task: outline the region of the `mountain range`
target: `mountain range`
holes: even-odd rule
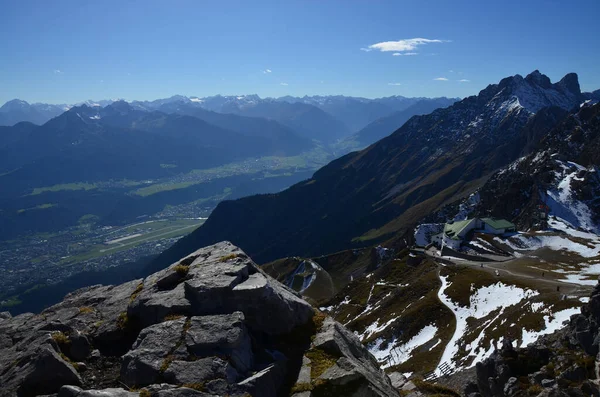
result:
[[[293,155],[312,148],[312,142],[300,137],[285,127],[263,120],[254,120],[254,126],[234,131],[216,126],[198,118],[184,115],[139,111],[121,100],[105,107],[91,107],[84,105],[72,108],[41,126],[24,123],[0,129],[0,170],[6,174],[1,177],[7,189],[3,193],[23,191],[28,188],[83,181],[93,181],[128,178],[137,179],[159,177],[172,173],[172,169],[160,167],[161,164],[171,164],[177,167],[178,172],[184,172],[192,169],[213,167],[238,159],[274,155]]]
[[[576,74],[571,73],[553,85],[547,76],[535,71],[525,77],[515,75],[488,86],[478,94],[426,115],[413,117],[392,134],[367,148],[335,160],[315,173],[311,179],[297,184],[281,193],[250,197],[220,203],[205,224],[161,255],[152,266],[157,269],[198,247],[228,239],[243,248],[258,261],[263,263],[280,257],[296,255],[313,256],[376,243],[394,237],[406,245],[412,229],[420,219],[482,186],[497,169],[529,153],[540,139],[587,98],[581,92]]]
[[[201,109],[220,113],[265,118],[276,121],[293,129],[297,132],[307,137],[329,143],[358,131],[378,119],[406,109],[418,102],[429,101],[429,98],[411,98],[396,96],[372,99],[341,96],[306,96],[301,98],[288,96],[279,98],[261,98],[257,95],[197,97],[190,97],[176,95],[169,98],[159,99],[151,101],[131,101],[130,103],[136,110],[153,111],[158,110],[170,113],[178,108]],[[16,99],[8,102],[0,108],[0,125],[10,126],[22,121],[26,121],[39,125],[43,124],[52,118],[75,106],[104,107],[120,100],[87,101],[73,105],[30,104],[24,101]],[[434,103],[439,100],[444,103],[445,98],[433,98]]]

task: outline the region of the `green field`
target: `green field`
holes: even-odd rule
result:
[[[79,183],[59,184],[51,186],[46,187],[34,188],[30,195],[39,195],[45,192],[70,191],[81,190],[86,190],[86,191],[90,190],[97,189],[97,185],[81,182]]]
[[[60,261],[59,264],[71,264],[96,258],[117,252],[130,249],[146,242],[153,241],[182,236],[190,233],[195,229],[204,223],[204,219],[182,219],[178,220],[151,221],[130,225],[112,230],[104,235],[99,239],[90,244],[83,247],[78,251]],[[121,238],[121,241],[110,244],[105,243],[109,241],[117,240]],[[130,235],[135,237],[128,238]]]
[[[56,204],[49,203],[45,203],[34,207],[22,209],[20,209],[16,212],[21,213],[22,213],[26,211],[37,210],[41,210],[51,208],[56,206]]]
[[[144,197],[152,195],[160,192],[181,189],[186,188],[193,185],[201,183],[202,182],[182,182],[178,183],[163,183],[155,184],[135,190],[133,193],[140,196]]]

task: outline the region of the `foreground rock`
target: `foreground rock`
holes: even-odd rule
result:
[[[396,396],[389,379],[378,367],[374,359],[350,332],[328,318],[322,327],[316,323],[314,309],[293,292],[263,273],[241,250],[226,241],[197,251],[171,266],[144,279],[135,280],[118,286],[95,286],[76,291],[39,315],[25,314],[13,317],[4,312],[0,317],[0,395],[13,396],[55,395],[60,397],[193,396],[289,396],[294,384],[315,383],[307,364],[321,352],[335,357],[333,365],[317,377],[316,397],[323,390],[355,390],[346,395],[375,396]]]
[[[398,391],[392,384],[391,380],[380,368],[375,359],[363,346],[358,338],[337,322],[328,317],[324,321],[316,335],[310,349],[305,355],[300,375],[293,389],[294,397],[313,397],[326,395],[337,396],[359,396],[363,397],[398,396]]]

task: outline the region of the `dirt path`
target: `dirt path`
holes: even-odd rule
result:
[[[520,279],[533,281],[537,284],[543,284],[556,291],[562,294],[567,294],[587,296],[592,288],[575,283],[572,283],[565,280],[554,279],[550,277],[546,278],[517,271],[513,267],[510,271],[507,267],[515,266],[515,259],[511,259],[506,261],[500,262],[477,262],[469,260],[451,257],[442,257],[442,259],[449,261],[457,265],[465,266],[495,275],[501,279],[503,275],[508,275]],[[439,259],[440,257],[431,255],[430,249],[424,253],[434,259]],[[550,270],[547,272],[550,274]]]

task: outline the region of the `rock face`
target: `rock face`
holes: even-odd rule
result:
[[[572,316],[568,327],[540,339],[533,344],[521,349],[514,349],[509,341],[505,340],[501,349],[493,353],[491,357],[476,365],[476,381],[468,385],[464,393],[469,396],[501,397],[533,395],[544,396],[600,396],[600,358],[598,344],[600,337],[600,283],[595,287],[588,305],[582,307],[582,313]]]
[[[374,359],[350,332],[331,320],[326,320],[322,327],[315,322],[315,310],[293,292],[266,275],[238,248],[226,241],[197,251],[158,273],[117,286],[94,286],[71,293],[60,303],[37,315],[27,313],[12,318],[7,312],[0,315],[0,396],[56,395],[60,397],[135,396],[141,394],[130,390],[143,390],[145,396],[286,396],[303,375],[310,384],[311,379],[305,368],[311,349],[323,349],[338,357],[335,364],[320,376],[320,384],[338,387],[342,385],[362,391],[356,395],[381,396],[396,395],[389,379],[377,366]],[[311,339],[318,332],[311,347]]]
[[[393,396],[399,396],[397,389],[392,385],[392,381],[380,368],[375,359],[363,346],[358,338],[339,323],[329,317],[324,320],[322,327],[315,336],[310,349],[305,355],[301,372],[293,389],[295,397],[313,397],[325,395],[366,397]],[[399,379],[397,375],[394,382],[399,386],[404,385],[405,379]]]

